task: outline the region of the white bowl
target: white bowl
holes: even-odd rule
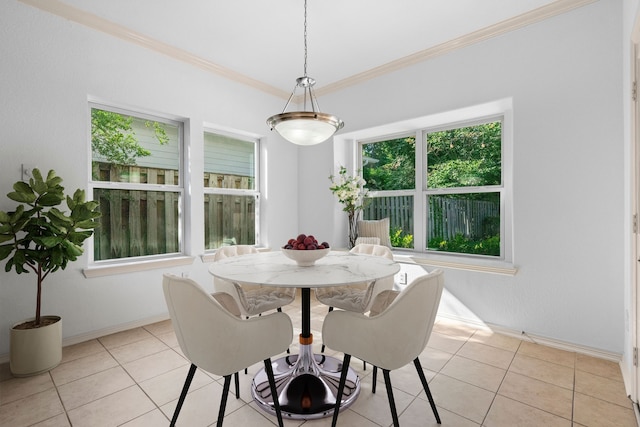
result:
[[[307,250],[300,250],[286,249],[282,248],[281,250],[285,256],[295,261],[298,266],[310,266],[314,265],[316,261],[327,255],[331,250],[330,248],[323,249]]]

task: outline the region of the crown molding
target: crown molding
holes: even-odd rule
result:
[[[86,12],[66,4],[58,0],[19,0],[20,2],[107,34],[162,54],[218,75],[225,78],[251,87],[261,91],[281,98],[288,99],[289,93],[260,81],[249,77],[196,55],[168,44],[141,34],[121,25],[117,24],[91,13]]]
[[[324,86],[315,90],[316,97],[339,91],[368,80],[382,76],[416,64],[454,51],[524,27],[564,13],[598,1],[599,0],[557,0],[552,3],[484,28],[393,61]]]
[[[544,20],[598,1],[599,0],[557,0],[549,4],[441,44],[423,50],[313,90],[317,97],[336,92],[361,83],[399,70],[433,58]],[[246,85],[263,92],[287,100],[290,93],[249,77],[196,55],[131,30],[128,28],[66,4],[59,0],[19,0],[20,2],[58,16],[173,58],[238,83]],[[293,102],[300,103],[300,94]]]

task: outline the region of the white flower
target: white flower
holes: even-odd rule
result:
[[[337,183],[334,179],[334,175],[329,177],[333,185],[328,188],[337,196],[340,203],[344,205],[343,211],[353,213],[364,208],[364,200],[368,192],[365,186],[366,182],[360,175],[350,176],[346,175],[347,169],[343,166],[341,166],[339,174],[339,179]]]

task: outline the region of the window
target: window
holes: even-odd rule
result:
[[[258,223],[259,186],[256,179],[259,147],[258,140],[242,138],[236,135],[228,135],[213,131],[204,133],[204,187],[205,249],[209,250],[232,244],[247,244],[252,245],[257,243]]]
[[[183,136],[183,124],[173,120],[96,105],[91,105],[91,130],[92,170],[91,183],[94,200],[99,201],[101,213],[100,224],[94,235],[94,260],[98,261],[178,253],[182,252],[182,242],[183,182],[181,157]]]
[[[362,214],[365,219],[390,218],[390,235],[392,246],[424,252],[475,255],[504,259],[503,231],[505,227],[503,161],[503,117],[492,117],[477,121],[437,128],[420,129],[408,134],[360,143],[360,165],[369,190],[369,202]]]
[[[392,246],[403,248],[414,248],[414,216],[416,147],[416,134],[396,137],[386,140],[362,144],[362,171],[369,193],[369,197],[363,210],[363,218],[369,220],[376,220],[388,217],[390,221],[390,238]]]

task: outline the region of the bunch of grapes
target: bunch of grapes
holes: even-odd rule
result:
[[[299,234],[296,238],[289,239],[286,245],[283,246],[283,249],[298,250],[308,250],[327,249],[331,246],[326,242],[318,243],[317,239],[312,235]]]

